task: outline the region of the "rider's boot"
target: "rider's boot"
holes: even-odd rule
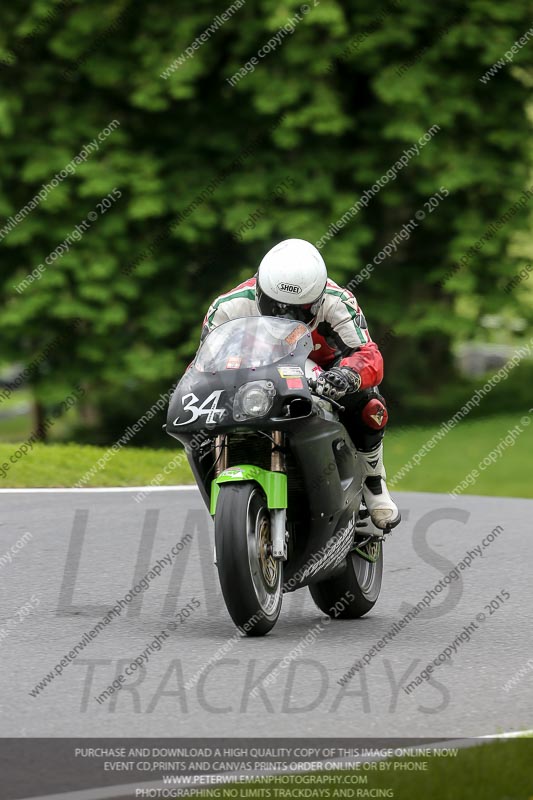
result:
[[[398,525],[401,520],[400,512],[390,495],[386,483],[386,475],[383,463],[383,441],[371,451],[357,451],[363,468],[363,496],[373,524],[381,530],[389,530]]]

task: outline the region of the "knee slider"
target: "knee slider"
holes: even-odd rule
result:
[[[366,403],[362,411],[362,421],[369,427],[375,430],[381,430],[385,428],[388,420],[388,414],[387,409],[383,402],[375,396]]]

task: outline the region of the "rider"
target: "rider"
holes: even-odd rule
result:
[[[231,319],[260,315],[277,316],[303,321],[311,328],[314,347],[312,360],[324,369],[317,377],[317,393],[337,401],[341,400],[346,410],[339,415],[354,443],[363,467],[363,495],[373,523],[380,529],[389,529],[400,523],[400,514],[387,489],[383,461],[383,438],[388,416],[385,401],[377,388],[383,377],[383,360],[377,344],[371,340],[365,318],[354,296],[327,277],[327,269],[320,252],[309,242],[299,239],[288,239],[273,247],[261,261],[257,274],[216,299],[210,307],[204,321],[202,339],[217,326]]]

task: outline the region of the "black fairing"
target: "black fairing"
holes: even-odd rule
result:
[[[198,371],[193,364],[185,374],[177,386],[170,400],[166,428],[167,433],[185,443],[189,434],[208,431],[213,431],[215,435],[244,427],[257,430],[280,429],[286,427],[289,420],[286,415],[287,403],[298,398],[307,401],[308,410],[311,410],[311,395],[304,376],[306,360],[312,350],[312,337],[308,334],[300,339],[294,352],[266,366],[255,368],[233,369],[207,373]],[[239,387],[251,381],[267,380],[273,382],[276,392],[273,405],[268,418],[249,419],[244,422],[236,422],[233,416],[233,399]],[[217,390],[222,390],[219,407],[225,410],[224,416],[211,425],[205,421],[205,416],[199,418],[195,421],[187,422],[187,413],[183,411],[183,398],[193,392],[198,399],[198,406]],[[278,369],[284,367],[300,368],[302,389],[289,388],[288,380],[280,375]]]
[[[327,558],[323,566],[313,566],[317,554],[329,546],[333,537],[346,529],[346,535],[335,537],[345,541],[350,540],[349,528],[355,524],[361,496],[361,482],[355,449],[344,427],[329,405],[313,398],[305,378],[305,363],[312,350],[311,334],[306,334],[299,341],[293,353],[267,366],[257,368],[229,369],[208,373],[197,370],[193,363],[177,386],[170,400],[166,430],[186,447],[189,463],[208,509],[214,467],[213,442],[216,435],[229,432],[229,454],[233,438],[239,441],[237,463],[248,463],[269,469],[270,440],[260,434],[281,429],[285,434],[289,498],[288,516],[290,533],[289,556],[284,565],[284,582],[288,592],[329,576],[341,567],[351,544],[339,543],[340,557]],[[237,422],[233,417],[233,400],[238,388],[249,381],[270,380],[277,391],[268,417]],[[193,392],[197,409],[212,393],[221,391],[213,421],[206,423],[206,414],[193,421],[186,420],[195,413],[184,411],[184,399]],[[301,370],[301,388],[280,375],[279,367],[290,367]],[[229,466],[234,465],[230,457]]]

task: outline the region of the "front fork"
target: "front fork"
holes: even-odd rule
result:
[[[286,508],[270,509],[271,525],[272,554],[275,559],[287,560]],[[286,473],[285,457],[284,452],[284,437],[282,431],[274,431],[272,435],[271,466],[271,471],[274,472]]]
[[[226,435],[217,435],[215,439],[214,456],[214,476],[217,477],[227,468],[228,452],[226,444]]]
[[[286,508],[270,508],[272,555],[275,559],[287,560]],[[270,468],[271,472],[286,474],[286,468],[284,450],[284,434],[280,431],[272,431],[272,438],[271,461]],[[215,440],[214,457],[215,461],[214,473],[216,479],[227,469],[228,455],[227,440],[226,435],[218,435]]]

